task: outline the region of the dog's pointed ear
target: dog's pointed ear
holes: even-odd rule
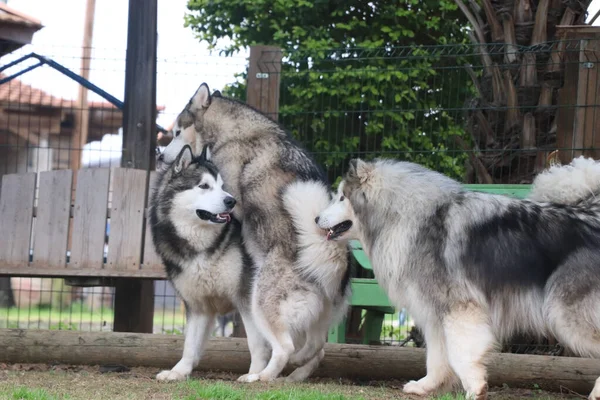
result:
[[[192,98],[191,97],[190,103],[192,108],[197,110],[202,109],[206,109],[210,106],[211,102],[210,89],[206,83],[202,83]]]
[[[353,178],[357,179],[362,182],[364,182],[368,179],[373,168],[371,164],[357,158],[350,160],[349,165],[348,173],[347,177],[351,179]]]
[[[222,97],[222,95],[220,91],[218,90],[216,90],[212,93],[211,97]]]
[[[185,145],[180,152],[177,157],[174,163],[174,170],[175,174],[179,174],[188,167],[191,163],[193,159],[193,153],[191,148],[189,145]]]
[[[203,161],[211,161],[211,152],[210,147],[207,143],[203,148],[201,153],[200,158]]]

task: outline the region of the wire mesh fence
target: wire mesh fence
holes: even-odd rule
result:
[[[309,151],[325,169],[331,182],[337,182],[351,157],[389,157],[418,162],[466,183],[530,183],[535,175],[553,161],[566,161],[581,154],[598,158],[595,132],[599,122],[598,58],[600,43],[599,39],[558,41],[532,47],[497,45],[459,45],[364,49],[345,48],[308,53],[297,51],[283,54],[283,61],[270,65],[272,55],[264,53],[261,73],[280,75],[278,120]],[[78,144],[72,140],[85,108],[75,102],[78,85],[45,67],[0,85],[0,174],[72,167],[74,159],[80,159],[83,167],[119,167],[122,147],[121,111],[94,95],[90,95],[88,138]],[[113,287],[76,287],[60,279],[0,277],[0,328],[112,330],[114,299]],[[194,58],[165,54],[159,55],[157,98],[160,124],[166,129],[203,80],[228,96],[246,101],[247,62],[245,58]],[[182,333],[185,323],[184,310],[169,283],[155,281],[154,333]],[[124,80],[125,50],[94,50],[90,81],[110,82],[103,89],[121,99]],[[380,341],[385,344],[422,346],[424,341],[404,309],[385,315]],[[80,65],[79,49],[56,48],[44,53],[76,72]],[[524,337],[506,351],[531,352],[560,354],[554,343],[533,344]],[[348,341],[359,341],[365,318],[364,311],[350,317]],[[230,335],[234,321],[230,315],[219,320],[214,335]],[[369,277],[369,271],[358,272],[359,277]]]

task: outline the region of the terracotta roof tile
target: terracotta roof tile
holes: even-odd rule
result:
[[[35,88],[15,78],[15,79],[0,85],[0,103],[15,105],[23,105],[38,106],[60,108],[71,108],[75,109],[80,107],[76,100],[72,100],[56,97],[40,89]],[[90,101],[88,104],[90,108],[101,109],[117,109],[112,103],[99,101]],[[165,106],[157,106],[158,111],[164,110]],[[7,76],[0,73],[0,78]]]
[[[23,25],[40,29],[43,27],[41,21],[37,19],[16,10],[4,3],[0,3],[0,21],[5,22]]]

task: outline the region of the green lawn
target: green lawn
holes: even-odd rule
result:
[[[0,328],[7,328],[11,329],[20,328],[32,328],[60,330],[84,330],[88,331],[111,330],[113,319],[113,310],[109,308],[99,308],[91,310],[79,303],[75,303],[71,306],[63,309],[36,306],[28,308],[0,308]],[[173,310],[156,310],[154,318],[155,331],[162,333],[181,333],[185,322],[184,313],[179,309]]]
[[[169,384],[155,382],[154,377],[158,370],[147,368],[135,368],[130,372],[115,374],[100,374],[97,367],[52,366],[42,365],[12,365],[0,364],[0,399],[52,400],[65,399],[97,400],[144,399],[164,400],[171,399],[186,400],[191,399],[238,400],[254,399],[259,400],[333,400],[418,399],[418,397],[404,396],[401,391],[402,382],[364,382],[360,384],[350,380],[312,379],[308,383],[297,384],[288,384],[279,382],[269,383],[240,384],[234,381],[235,375],[224,373],[195,373],[194,377],[186,382]],[[490,395],[491,399],[515,400],[525,398],[536,400],[546,399],[551,400],[574,398],[573,396],[549,393],[533,388],[528,390],[501,388],[492,390]],[[445,395],[432,398],[438,400],[455,400],[464,399],[463,395]]]

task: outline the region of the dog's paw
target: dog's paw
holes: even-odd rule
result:
[[[403,388],[403,392],[407,394],[412,394],[420,396],[428,396],[428,392],[422,387],[422,385],[417,381],[412,380],[405,384]]]
[[[182,381],[187,379],[187,375],[182,374],[174,370],[165,370],[156,375],[156,380],[159,381],[163,382],[176,381]]]
[[[260,380],[260,375],[258,374],[246,374],[241,376],[236,380],[239,382],[250,383],[255,382]]]

